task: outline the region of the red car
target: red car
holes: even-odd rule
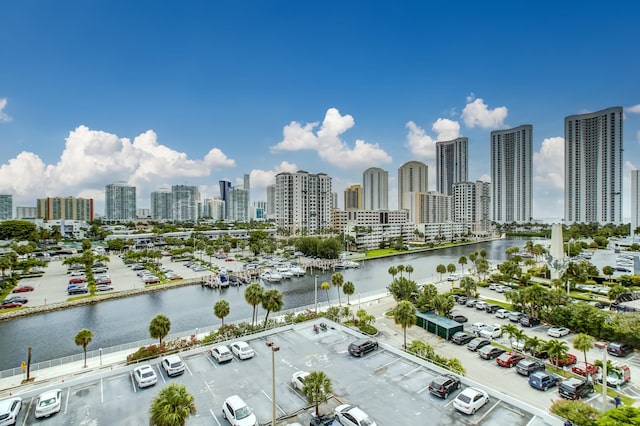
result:
[[[498,365],[509,368],[513,367],[520,361],[526,357],[518,353],[506,352],[495,359]]]
[[[17,293],[34,291],[34,287],[26,285],[22,286],[20,286],[13,289],[12,292],[13,293]]]
[[[551,357],[549,361],[553,364],[559,366],[557,367],[561,367],[575,364],[577,361],[577,357],[574,355],[570,353],[566,354],[566,359],[560,359],[556,360],[552,358]]]
[[[592,376],[597,374],[600,368],[590,363],[586,363],[583,361],[577,363],[572,367],[571,371],[576,374],[587,377],[587,372]]]
[[[69,284],[80,284],[86,282],[86,279],[83,277],[74,277],[69,280]]]
[[[6,309],[20,307],[22,306],[22,304],[16,301],[4,301],[0,303],[0,309]]]

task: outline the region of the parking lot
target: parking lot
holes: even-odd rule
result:
[[[186,366],[184,374],[173,378],[167,377],[158,360],[151,362],[158,376],[158,383],[151,388],[137,389],[131,373],[134,366],[107,369],[22,393],[23,405],[17,424],[26,425],[34,423],[34,404],[38,394],[44,390],[60,388],[64,391],[61,412],[45,420],[47,424],[108,425],[115,423],[137,425],[148,424],[148,406],[160,388],[171,382],[183,383],[195,398],[198,413],[187,422],[191,425],[209,424],[224,425],[229,423],[222,418],[221,406],[228,396],[238,394],[251,406],[261,424],[269,423],[271,416],[271,350],[265,343],[270,340],[280,347],[279,351],[273,352],[276,374],[276,398],[277,416],[283,418],[292,413],[301,412],[298,417],[287,418],[281,425],[297,421],[307,425],[311,419],[305,397],[291,386],[291,375],[299,370],[325,372],[331,379],[336,400],[328,405],[321,405],[321,412],[330,413],[337,403],[344,402],[359,406],[379,425],[428,423],[442,425],[504,424],[515,425],[545,424],[517,403],[511,403],[499,398],[489,388],[475,384],[491,394],[490,402],[473,415],[469,416],[456,411],[451,404],[459,390],[444,400],[429,394],[428,385],[439,372],[420,361],[406,357],[401,351],[385,345],[361,358],[352,357],[346,352],[349,344],[357,336],[339,326],[316,335],[307,322],[272,334],[253,337],[247,341],[257,353],[254,358],[242,361],[235,358],[229,363],[220,365],[202,348],[180,354]],[[470,384],[463,379],[464,386]]]

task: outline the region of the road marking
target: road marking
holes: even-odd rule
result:
[[[23,421],[22,425],[25,426],[28,418],[29,417],[28,414],[30,411],[33,404],[33,402],[36,397],[32,397],[31,399],[27,410],[27,414],[23,420]]]
[[[282,414],[286,414],[286,411],[284,410],[276,403],[276,407]],[[273,402],[272,398],[262,389],[262,393],[267,397],[265,398],[269,399],[269,401]]]
[[[204,381],[205,385],[209,391],[209,393],[210,391],[213,396],[214,392],[211,387],[210,387],[208,382],[205,381],[205,383]]]
[[[156,364],[157,371],[158,369],[159,374],[165,384],[166,382],[166,381],[159,367]]]
[[[419,394],[423,392],[424,391],[429,389],[428,385],[427,387],[425,387],[421,389],[418,391],[416,392]]]
[[[130,381],[131,379],[132,387],[135,394],[137,391],[137,389],[135,381],[133,377],[133,373],[131,371],[130,374]]]
[[[106,380],[108,382],[116,380],[126,376],[128,374],[125,373],[111,377],[107,377]]]
[[[206,358],[211,364],[214,368],[218,368],[216,364],[213,361],[212,357],[210,356],[206,356]]]
[[[382,365],[383,366],[378,367],[373,371],[376,372],[377,372],[398,361],[402,358],[398,357],[387,363]]]
[[[68,389],[67,396],[65,403],[65,407],[64,414],[66,414],[67,413],[68,405],[70,394],[71,394],[70,389]]]
[[[101,379],[100,382],[101,403],[104,403],[104,398],[103,383],[103,379]]]
[[[213,411],[213,409],[211,409],[209,410],[212,416],[216,422],[218,426],[221,426],[220,422],[218,420]]]
[[[482,416],[481,416],[475,424],[481,424],[484,418],[497,406],[503,401],[499,400]]]
[[[192,377],[193,375],[191,371],[186,363],[184,363],[186,369],[189,373]]]
[[[423,367],[419,366],[415,368],[406,373],[401,375],[401,377],[406,377],[413,373],[413,372],[421,370],[422,368]]]

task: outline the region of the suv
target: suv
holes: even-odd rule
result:
[[[225,400],[222,409],[224,418],[228,420],[232,426],[258,426],[258,422],[256,417],[249,406],[237,395],[233,395]]]
[[[502,329],[500,325],[498,324],[494,324],[492,325],[487,325],[483,328],[481,329],[479,333],[479,337],[483,337],[488,339],[499,338],[502,334]]]
[[[428,386],[430,393],[436,396],[446,399],[450,393],[460,388],[460,380],[456,377],[450,374],[443,374],[436,377]]]
[[[522,317],[519,320],[520,325],[527,327],[532,327],[538,325],[540,325],[540,319],[526,315]]]
[[[529,375],[529,385],[537,389],[545,391],[550,387],[558,385],[560,378],[556,375],[541,370],[534,372]]]
[[[628,344],[617,342],[611,342],[607,347],[607,352],[611,355],[619,357],[623,357],[634,351],[633,347]]]
[[[485,307],[485,311],[488,313],[495,313],[503,307],[499,306],[501,305],[489,304]]]
[[[0,401],[0,424],[5,425],[15,425],[17,421],[17,416],[21,409],[22,405],[22,399],[19,397],[13,397]]]
[[[474,335],[464,332],[457,332],[452,336],[451,341],[456,344],[461,345],[465,344],[474,339],[475,337]]]
[[[378,345],[377,341],[370,339],[360,339],[350,344],[348,350],[351,355],[356,356],[362,357],[367,353],[377,349]]]
[[[523,359],[516,364],[516,372],[524,376],[529,376],[536,371],[545,370],[545,366],[544,363],[538,360],[530,359]]]
[[[593,386],[590,382],[573,377],[563,380],[559,385],[559,395],[564,398],[572,400],[576,400],[584,397],[588,395],[594,391]]]
[[[184,363],[182,361],[179,356],[175,355],[170,355],[162,359],[161,365],[165,370],[168,376],[172,376],[177,375],[184,373],[185,367]]]

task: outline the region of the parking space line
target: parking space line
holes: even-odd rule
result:
[[[218,421],[216,416],[215,415],[213,411],[213,409],[211,409],[209,410],[213,418],[216,422],[218,426],[221,426],[220,422]]]
[[[206,358],[214,368],[218,368],[218,366],[213,361],[211,356],[206,356]]]
[[[427,390],[430,388],[427,386],[422,388],[418,391],[417,390],[417,394],[419,394],[425,391],[426,390]]]
[[[31,398],[27,411],[22,423],[22,426],[26,426],[30,411],[33,404],[35,398],[36,398],[35,396]]]
[[[133,374],[134,373],[130,372],[130,381],[131,379],[132,386],[134,393],[137,393],[137,389],[134,378],[133,379]]]
[[[286,411],[284,410],[276,403],[276,407],[282,414],[286,414]],[[269,399],[269,401],[273,402],[272,398],[262,389],[262,393],[267,397],[265,398]]]
[[[421,370],[422,368],[423,367],[419,366],[415,368],[406,373],[401,375],[401,377],[406,377],[413,373],[413,372]]]
[[[166,385],[166,381],[163,375],[161,370],[158,366],[157,364],[156,366],[156,370],[157,368],[160,377],[162,378],[164,384],[165,383]]]
[[[65,407],[64,414],[66,414],[68,409],[68,404],[71,392],[70,393],[70,388],[67,388],[67,397],[65,403]]]
[[[401,360],[401,357],[398,357],[387,363],[382,365],[382,366],[376,368],[374,371],[377,372],[398,361]]]
[[[487,415],[491,413],[490,412],[502,402],[503,401],[499,400],[481,417],[480,418],[476,424],[482,424],[482,422]]]
[[[104,398],[103,383],[103,379],[101,379],[100,382],[101,403],[104,403]]]
[[[186,369],[189,373],[192,377],[193,375],[191,371],[186,363],[184,363],[184,365]]]
[[[121,378],[126,376],[128,374],[124,373],[111,377],[107,377],[105,380],[110,382]],[[131,374],[130,372],[129,374]]]
[[[205,385],[209,391],[213,395],[214,393],[212,389],[209,385],[209,383],[205,381],[205,383],[204,381]]]

